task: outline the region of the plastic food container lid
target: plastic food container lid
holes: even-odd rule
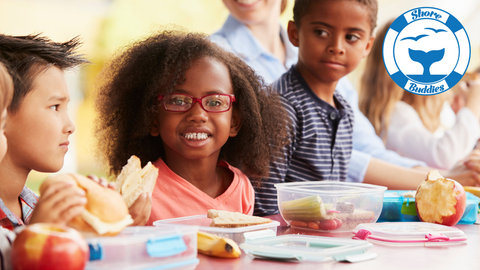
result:
[[[429,246],[466,244],[467,237],[464,232],[456,228],[437,224],[422,222],[384,222],[382,223],[373,223],[359,224],[353,231],[354,234],[353,239],[366,240],[373,243],[384,245],[407,246]]]
[[[202,231],[220,233],[241,233],[273,227],[276,227],[280,225],[279,221],[272,220],[272,222],[263,224],[243,227],[233,228],[211,227],[209,225],[212,220],[205,215],[196,215],[190,216],[170,219],[160,220],[153,222],[153,225],[156,226],[164,224],[192,225],[198,226],[198,230]]]
[[[382,192],[387,190],[387,187],[375,185],[360,183],[345,182],[333,181],[320,181],[316,182],[296,182],[275,184],[274,186],[279,190],[283,190],[296,191],[300,193],[304,193],[309,194],[313,192],[320,195],[323,193],[326,195],[340,195],[344,196],[349,195],[359,195],[363,194],[367,195],[373,193]]]
[[[376,253],[365,253],[373,245],[365,241],[361,241],[339,238],[315,236],[299,235],[294,234],[278,236],[264,231],[245,233],[246,242],[240,245],[245,252],[256,257],[279,260],[309,261],[320,262],[324,262],[333,260],[340,261],[357,262],[372,259],[376,257]]]

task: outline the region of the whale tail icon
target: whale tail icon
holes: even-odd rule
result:
[[[445,49],[438,50],[426,52],[419,50],[415,50],[409,49],[409,53],[410,57],[413,61],[418,62],[423,66],[423,75],[430,75],[430,68],[432,64],[439,61],[443,59],[445,51]]]

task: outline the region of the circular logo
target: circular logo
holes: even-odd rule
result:
[[[435,95],[446,91],[458,83],[466,71],[469,64],[471,51],[469,38],[461,23],[452,15],[441,9],[430,7],[422,7],[410,10],[398,17],[390,26],[385,37],[383,47],[383,55],[385,67],[395,83],[407,91],[420,95]]]

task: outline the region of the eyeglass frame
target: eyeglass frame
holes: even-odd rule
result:
[[[234,94],[210,94],[200,97],[202,98],[197,98],[187,94],[183,93],[173,93],[171,94],[165,94],[167,95],[162,94],[157,97],[158,102],[159,101],[163,101],[163,106],[166,111],[173,112],[186,112],[192,109],[195,104],[195,102],[198,102],[200,106],[204,111],[212,113],[219,113],[229,111],[232,107],[233,103],[237,101]],[[230,100],[228,109],[221,111],[212,111],[205,109],[205,108],[202,103],[202,100],[206,97],[211,96],[215,96],[213,95],[227,96],[231,99]],[[164,101],[166,96],[172,95],[172,94],[176,95],[180,95],[189,97],[193,100],[189,109],[180,111],[167,109]]]

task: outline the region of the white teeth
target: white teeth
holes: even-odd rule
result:
[[[206,140],[208,138],[208,134],[204,133],[187,133],[182,135],[188,140]]]
[[[247,5],[252,4],[258,1],[259,0],[235,0],[238,2],[242,4],[246,4]]]

